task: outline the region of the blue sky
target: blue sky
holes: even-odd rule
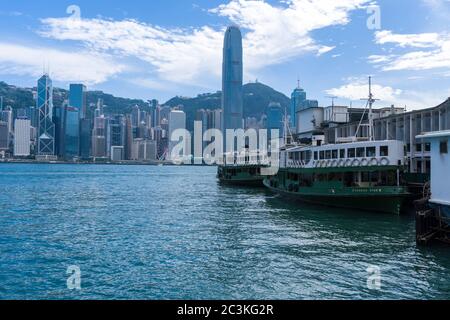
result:
[[[221,54],[224,28],[231,24],[240,25],[244,39],[245,82],[258,80],[288,95],[296,85],[298,77],[311,99],[318,99],[321,105],[329,104],[328,95],[339,96],[338,103],[360,105],[359,99],[367,95],[367,75],[374,76],[374,93],[381,99],[380,106],[393,104],[411,109],[434,106],[450,96],[450,33],[449,26],[450,0],[328,0],[252,1],[248,0],[138,1],[28,1],[16,0],[0,3],[0,80],[20,86],[34,86],[45,65],[49,65],[51,75],[56,86],[67,87],[70,82],[83,82],[92,90],[99,89],[119,96],[149,99],[155,98],[163,102],[176,95],[189,96],[220,90]],[[381,23],[367,26],[367,20]],[[380,19],[371,19],[378,10]]]

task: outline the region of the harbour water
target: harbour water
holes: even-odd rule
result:
[[[414,217],[397,216],[290,204],[263,189],[252,189],[223,186],[216,182],[216,167],[179,167],[72,165],[2,164],[0,168],[0,299],[450,299],[450,250],[444,247],[416,248]],[[69,290],[67,286],[68,266],[78,266],[81,271],[81,290]],[[379,267],[381,272],[381,290],[374,290],[367,287],[369,266]]]

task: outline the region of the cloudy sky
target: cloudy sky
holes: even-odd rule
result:
[[[98,89],[120,96],[148,99],[156,98],[163,102],[174,95],[194,96],[200,93],[218,91],[221,86],[221,58],[224,29],[232,23],[241,27],[244,39],[244,56],[245,82],[259,81],[289,95],[299,79],[309,98],[319,100],[322,106],[330,103],[329,95],[339,96],[338,103],[347,104],[352,100],[355,107],[363,103],[359,99],[367,95],[367,75],[373,75],[375,84],[374,89],[380,105],[395,104],[412,110],[436,105],[450,97],[450,0],[260,0],[199,0],[131,1],[86,1],[17,0],[0,3],[0,80],[20,86],[33,86],[47,65],[56,86],[65,87],[72,82],[84,82],[91,90]]]

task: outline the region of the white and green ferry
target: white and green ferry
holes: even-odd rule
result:
[[[265,177],[262,172],[263,168],[268,166],[269,164],[267,157],[256,154],[252,154],[247,152],[243,154],[236,153],[232,154],[228,154],[224,156],[224,163],[218,166],[218,170],[217,177],[221,183],[240,186],[257,187],[264,187],[263,181]]]
[[[403,141],[364,141],[358,142],[317,146],[289,148],[280,152],[280,169],[277,175],[265,179],[263,184],[271,190],[292,199],[314,204],[399,214],[406,199],[410,197],[407,187],[402,185],[402,175],[405,169],[405,153]]]

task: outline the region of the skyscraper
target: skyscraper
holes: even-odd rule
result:
[[[107,119],[102,115],[94,119],[94,126],[92,136],[92,156],[95,158],[103,158],[107,157]]]
[[[0,120],[0,151],[7,151],[9,148],[10,140],[10,136],[8,126],[9,125],[5,122]]]
[[[172,134],[178,129],[186,129],[186,115],[183,111],[177,110],[172,110],[169,115],[169,137],[168,135],[169,143],[169,159],[173,161],[171,153],[173,149],[180,141],[172,141]],[[183,136],[184,150],[183,149],[184,154],[178,156],[182,157],[190,153],[188,147],[190,144],[186,136]]]
[[[300,83],[298,83],[298,85],[296,89],[292,92],[291,97],[291,106],[289,116],[290,114],[290,121],[291,127],[296,127],[297,123],[297,112],[300,110],[308,109],[309,108],[318,107],[318,101],[316,100],[307,100],[307,95],[305,90],[300,87]]]
[[[86,160],[87,160],[91,157],[92,143],[92,120],[89,118],[84,118],[86,119],[81,119],[80,124],[80,155],[81,159]]]
[[[223,52],[222,87],[222,96],[223,122],[222,129],[225,135],[227,129],[242,129],[243,109],[243,60],[242,37],[241,33],[238,27],[232,26],[227,29],[225,36]]]
[[[69,105],[70,107],[78,109],[78,110],[80,114],[80,119],[85,119],[87,116],[87,99],[86,88],[87,87],[82,84],[70,84],[69,99]]]
[[[75,158],[79,157],[80,147],[80,116],[79,109],[71,106],[67,106],[65,112],[65,120],[64,133],[65,137],[64,142],[64,158],[67,160],[72,160]]]
[[[277,103],[271,102],[268,107],[267,112],[267,128],[269,131],[269,135],[270,137],[271,130],[275,130],[275,129],[279,130],[279,137],[283,137],[283,112],[280,103]]]
[[[49,75],[45,74],[38,80],[37,91],[37,107],[39,111],[38,145],[38,150],[37,155],[43,157],[54,157],[55,153],[55,126],[52,120],[53,114],[53,91],[52,82]]]
[[[31,121],[26,118],[18,118],[15,120],[14,149],[14,156],[26,157],[30,155],[31,139]]]

